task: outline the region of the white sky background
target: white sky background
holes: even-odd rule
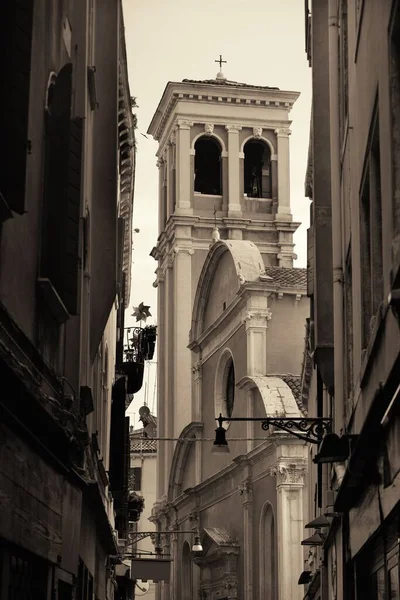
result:
[[[149,135],[147,139],[140,134],[145,134],[168,81],[181,81],[185,79],[214,79],[220,67],[214,61],[222,54],[227,63],[223,65],[223,73],[230,80],[300,92],[300,96],[290,114],[292,120],[290,142],[291,182],[291,205],[294,220],[303,222],[294,237],[297,259],[295,267],[306,267],[306,230],[309,224],[309,201],[304,196],[304,185],[308,148],[311,96],[311,71],[306,60],[304,32],[304,4],[301,0],[152,0],[123,0],[130,93],[137,98],[138,108],[134,109],[138,117],[137,142],[137,161],[134,206],[134,227],[141,231],[133,234],[133,262],[131,304],[126,314],[126,326],[135,325],[131,307],[143,302],[148,305],[153,316],[147,320],[148,324],[156,323],[157,290],[153,286],[157,264],[149,255],[158,238],[158,172],[155,155],[158,145]],[[138,409],[142,404],[147,390],[148,405],[152,410],[156,365],[146,366],[143,388],[135,397],[128,411],[132,424],[138,425]]]

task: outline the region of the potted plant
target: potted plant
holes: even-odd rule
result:
[[[128,520],[136,522],[139,520],[140,516],[143,511],[145,503],[142,495],[135,491],[129,491],[128,496]]]

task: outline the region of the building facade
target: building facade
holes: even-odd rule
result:
[[[399,567],[399,405],[399,352],[400,348],[398,290],[399,284],[399,185],[400,52],[399,47],[400,8],[398,1],[366,2],[325,0],[321,2],[305,2],[306,48],[312,72],[313,100],[309,160],[306,181],[306,195],[312,200],[308,250],[308,293],[311,303],[309,351],[314,363],[313,375],[308,383],[309,411],[332,419],[332,432],[310,456],[310,488],[317,489],[308,519],[323,517],[309,556],[307,598],[354,599],[364,598],[388,600],[400,598]]]
[[[150,414],[144,427],[137,429],[131,428],[130,437],[130,471],[129,490],[141,495],[145,502],[143,511],[140,516],[140,520],[132,527],[131,549],[134,555],[145,557],[155,552],[157,546],[156,541],[152,536],[145,537],[137,542],[138,534],[155,530],[155,526],[149,519],[152,513],[152,508],[156,500],[156,483],[157,439],[157,418]],[[146,600],[155,600],[156,584],[152,581],[142,581],[138,579],[135,584],[135,596],[146,596]]]
[[[307,444],[281,432],[264,433],[255,423],[231,423],[227,434],[231,453],[216,457],[211,454],[218,413],[226,417],[303,416],[306,410],[299,397],[304,341],[304,325],[308,310],[305,269],[294,269],[293,234],[298,226],[291,215],[289,181],[289,112],[299,93],[229,81],[220,72],[214,80],[168,83],[148,131],[158,142],[160,236],[152,254],[158,261],[158,431],[157,498],[151,519],[162,534],[162,552],[172,557],[171,580],[157,585],[157,598],[204,598],[289,599],[302,597],[297,583],[291,575],[294,565],[302,568],[303,556],[300,539],[303,522]],[[192,552],[193,536],[198,531],[203,551]]]
[[[2,377],[0,442],[0,598],[113,599],[117,583],[113,564],[119,553],[118,538],[124,536],[127,526],[126,501],[129,461],[129,429],[125,419],[126,377],[115,377],[115,365],[122,362],[120,338],[130,291],[131,239],[135,156],[134,127],[127,73],[121,2],[31,0],[21,3],[7,2],[1,21],[2,64],[0,133],[6,150],[0,173],[1,222],[0,227],[0,366]]]

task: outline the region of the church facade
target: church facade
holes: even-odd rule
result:
[[[163,535],[163,553],[173,556],[171,580],[157,585],[159,599],[168,600],[198,597],[205,599],[288,600],[303,598],[303,588],[296,583],[303,566],[302,538],[307,495],[304,490],[308,452],[307,443],[279,430],[263,431],[259,421],[224,421],[230,453],[212,454],[217,417],[253,419],[268,416],[301,417],[307,413],[300,396],[306,318],[309,310],[306,294],[306,270],[294,268],[293,235],[299,224],[293,221],[290,205],[289,172],[290,111],[299,93],[228,81],[220,71],[215,80],[168,83],[148,131],[158,142],[160,236],[152,254],[158,262],[158,435],[157,498],[151,518]],[[192,552],[192,531],[200,535],[202,552]]]

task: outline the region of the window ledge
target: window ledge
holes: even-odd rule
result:
[[[38,289],[41,296],[47,307],[50,311],[52,315],[60,325],[64,323],[69,319],[69,315],[68,311],[54,287],[51,282],[48,278],[38,278],[37,283]]]
[[[273,199],[271,198],[256,197],[250,196],[246,194],[245,194],[242,196],[246,199],[251,200],[255,200],[267,202],[273,202]]]
[[[205,193],[195,191],[194,194],[196,196],[204,196],[216,198],[222,198],[222,196],[221,194],[217,194]]]

